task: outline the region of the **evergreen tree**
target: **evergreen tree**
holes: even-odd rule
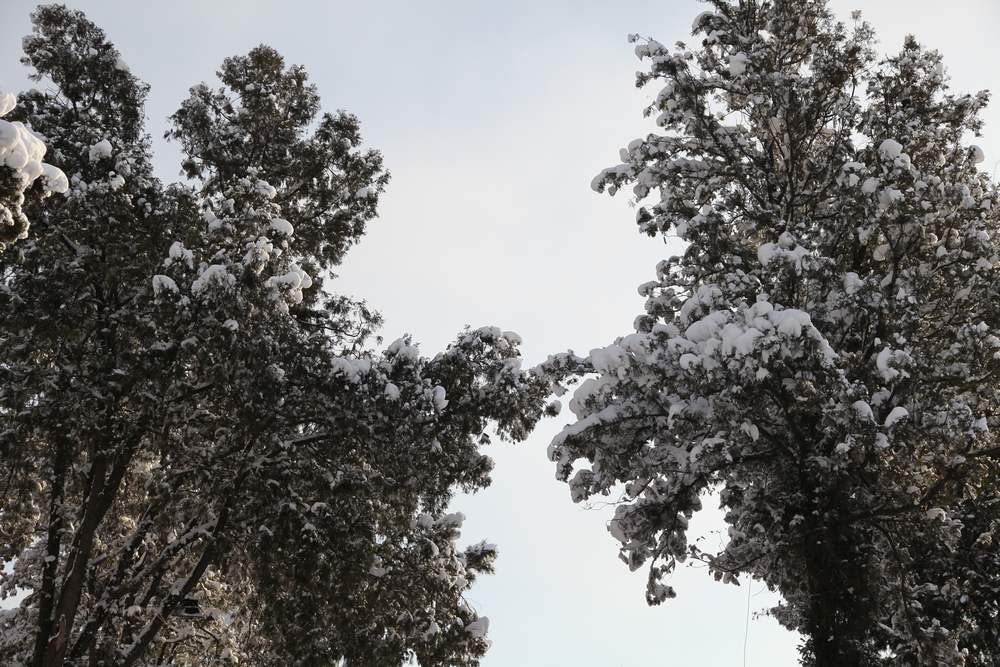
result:
[[[773,615],[803,635],[803,664],[840,667],[881,664],[992,665],[996,659],[996,554],[1000,337],[997,188],[977,167],[984,154],[964,141],[979,131],[987,94],[958,95],[949,91],[941,57],[908,37],[897,56],[876,58],[871,28],[855,15],[852,27],[834,20],[824,0],[714,0],[692,25],[697,44],[671,47],[635,36],[636,55],[647,63],[636,84],[662,86],[646,111],[662,129],[623,148],[620,164],[602,171],[592,186],[612,194],[629,185],[639,205],[636,222],[644,235],[680,237],[687,249],[657,265],[655,280],[639,287],[647,302],[633,332],[583,358],[564,354],[550,359],[549,370],[582,381],[570,404],[576,418],[552,443],[549,454],[576,501],[625,490],[608,530],[620,541],[621,558],[633,569],[649,564],[648,602],[655,605],[676,594],[664,580],[685,558],[699,558],[724,583],[748,574],[783,595]],[[687,523],[715,489],[729,528],[725,545],[712,552],[688,541]]]
[[[220,90],[197,85],[175,115],[168,136],[183,146],[188,183],[165,186],[153,176],[142,106],[148,88],[131,73],[103,32],[79,12],[48,4],[35,12],[23,59],[55,89],[22,94],[10,116],[46,139],[55,163],[70,175],[66,197],[24,202],[32,233],[0,256],[0,534],[0,561],[13,561],[13,572],[2,574],[0,594],[28,593],[17,609],[0,612],[0,663],[16,665],[251,664],[397,664],[414,657],[424,665],[475,665],[487,647],[487,623],[462,598],[477,574],[491,571],[496,548],[484,542],[464,549],[457,545],[462,516],[446,512],[453,491],[487,486],[491,461],[480,450],[491,422],[503,438],[522,439],[540,415],[548,384],[520,369],[517,335],[490,327],[462,332],[447,349],[428,359],[408,337],[377,350],[370,344],[380,318],[364,304],[323,290],[335,267],[372,218],[388,177],[378,153],[362,149],[357,119],[345,113],[319,115],[319,99],[301,67],[288,67],[274,50],[263,46],[222,63]],[[60,190],[54,170],[47,187]]]

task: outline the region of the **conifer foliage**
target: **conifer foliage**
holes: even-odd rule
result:
[[[363,303],[329,293],[334,268],[371,222],[388,177],[378,152],[363,149],[357,118],[346,113],[320,114],[319,97],[301,67],[288,67],[274,50],[263,46],[222,63],[220,89],[197,85],[173,117],[168,137],[184,148],[187,183],[165,185],[153,176],[142,105],[147,92],[102,31],[79,12],[49,4],[36,10],[23,61],[51,86],[2,100],[7,118],[0,130],[47,144],[52,167],[22,180],[2,169],[4,220],[31,220],[30,233],[0,253],[0,560],[13,563],[0,579],[0,594],[27,593],[16,609],[0,611],[0,662],[13,665],[314,664],[388,665],[416,657],[422,665],[475,665],[487,647],[487,622],[462,599],[477,574],[491,571],[496,551],[490,544],[458,547],[462,516],[446,512],[453,491],[487,486],[491,460],[479,451],[491,423],[504,438],[523,439],[539,416],[548,384],[520,369],[517,335],[491,327],[463,331],[449,348],[429,358],[407,337],[376,351],[371,342],[380,318]],[[23,198],[24,189],[40,174],[45,187],[63,195]],[[24,236],[21,222],[5,239]]]
[[[576,418],[550,446],[550,456],[576,501],[625,490],[609,527],[629,568],[649,567],[648,602],[655,605],[676,594],[664,579],[686,558],[707,562],[715,578],[734,583],[745,573],[781,593],[784,601],[772,614],[802,634],[805,665],[995,665],[998,563],[997,443],[1000,360],[1000,269],[997,188],[977,167],[983,151],[965,142],[978,133],[987,94],[952,94],[941,56],[908,38],[897,55],[880,59],[873,53],[873,30],[856,15],[848,26],[833,19],[825,0],[713,0],[692,26],[695,44],[670,47],[635,35],[636,54],[646,65],[636,84],[660,87],[647,112],[662,130],[629,143],[618,163],[595,178],[594,189],[613,193],[629,186],[638,204],[637,227],[651,237],[675,235],[688,244],[683,254],[659,263],[654,280],[639,287],[646,300],[633,332],[581,359],[566,354],[549,360],[550,369],[582,381],[570,404]],[[711,550],[688,539],[688,522],[715,489],[730,531],[723,547]]]

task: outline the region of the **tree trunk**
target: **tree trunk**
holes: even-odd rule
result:
[[[53,609],[55,598],[55,582],[59,561],[59,555],[63,526],[62,509],[68,455],[66,444],[61,441],[57,444],[54,461],[46,549],[46,558],[42,574],[42,583],[39,595],[38,625],[31,663],[32,667],[40,667],[53,630]]]
[[[869,601],[864,582],[865,562],[857,546],[861,541],[841,524],[835,523],[829,526],[821,527],[808,537],[806,547],[807,577],[810,598],[803,630],[808,637],[806,655],[812,658],[812,667],[865,667],[872,663],[865,648],[873,622]]]
[[[113,467],[109,466],[106,456],[102,456],[93,463],[84,514],[67,559],[67,564],[57,604],[50,622],[50,628],[41,660],[37,664],[46,667],[59,667],[63,664],[76,616],[98,527],[116,497],[127,463],[127,456],[120,456]]]

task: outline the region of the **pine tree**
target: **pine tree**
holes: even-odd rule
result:
[[[570,404],[577,420],[554,439],[549,453],[576,501],[625,490],[609,527],[629,568],[649,567],[647,601],[656,605],[676,594],[664,579],[687,557],[706,562],[717,580],[734,583],[747,574],[781,593],[784,602],[771,613],[804,636],[802,662],[823,667],[886,664],[992,665],[996,659],[997,526],[998,413],[1000,362],[997,186],[976,168],[983,151],[964,142],[979,131],[987,94],[958,95],[949,91],[941,56],[908,37],[898,55],[880,59],[874,54],[872,29],[855,15],[852,27],[834,20],[824,0],[714,0],[692,25],[698,45],[670,47],[633,35],[637,56],[648,64],[636,84],[662,87],[646,111],[661,129],[623,148],[620,164],[602,171],[592,186],[612,194],[629,185],[639,207],[636,220],[641,233],[684,240],[684,254],[659,263],[654,280],[639,287],[647,302],[631,333],[581,359],[567,353],[550,359],[549,370],[582,381]],[[688,539],[687,524],[711,491],[717,491],[729,530],[726,545],[711,551]]]
[[[13,665],[254,664],[397,664],[414,657],[424,665],[475,665],[488,646],[486,621],[462,598],[477,574],[491,571],[496,549],[489,543],[458,547],[462,516],[446,511],[455,489],[475,490],[489,484],[490,459],[480,452],[492,423],[501,437],[522,440],[539,416],[548,384],[521,369],[517,335],[491,327],[463,331],[447,349],[429,358],[407,337],[378,350],[372,344],[380,319],[367,305],[324,290],[336,281],[331,271],[362,234],[388,181],[379,152],[363,149],[358,120],[347,113],[319,115],[319,97],[301,67],[286,67],[278,52],[263,46],[222,63],[219,90],[197,85],[173,118],[168,136],[185,150],[186,183],[165,185],[153,176],[142,107],[148,88],[133,75],[102,31],[79,12],[50,4],[37,9],[23,60],[56,88],[22,94],[10,116],[46,139],[54,163],[70,174],[64,198],[29,197],[23,205],[32,233],[0,255],[0,534],[0,561],[13,561],[13,572],[2,574],[0,594],[28,591],[18,609],[0,612],[0,662]],[[59,190],[55,171],[47,186]]]

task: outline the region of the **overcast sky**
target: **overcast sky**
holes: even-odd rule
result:
[[[626,1],[281,2],[177,0],[166,2],[72,0],[107,31],[134,73],[152,84],[147,113],[160,177],[177,179],[178,151],[161,140],[166,119],[196,82],[210,81],[222,59],[266,42],[309,71],[328,109],[344,108],[359,115],[368,145],[381,149],[393,178],[368,235],[344,262],[335,288],[365,298],[384,314],[386,339],[411,332],[427,354],[441,349],[465,325],[493,324],[521,333],[529,365],[567,347],[583,353],[627,333],[642,304],[635,287],[652,278],[655,263],[680,249],[636,234],[627,199],[594,195],[588,183],[599,170],[616,162],[618,148],[650,129],[640,112],[657,90],[635,90],[632,77],[639,65],[624,37],[634,31],[668,43],[688,38],[692,18],[705,7],[692,0]],[[574,506],[545,456],[545,446],[564,421],[544,422],[526,443],[494,446],[494,486],[473,498],[460,498],[455,505],[469,516],[463,538],[496,542],[501,553],[497,574],[476,585],[469,599],[491,622],[492,647],[484,667],[530,666],[779,666],[796,664],[796,637],[766,618],[748,621],[748,588],[718,585],[700,569],[684,570],[673,578],[680,597],[652,610],[643,601],[644,574],[630,575],[617,558],[615,543],[605,530],[608,508]],[[832,5],[843,18],[860,6],[878,31],[884,51],[898,48],[906,32],[943,51],[955,88],[964,91],[995,87],[1000,3],[992,0],[837,0]],[[17,90],[28,86],[18,52],[34,1],[0,0],[0,89]],[[1000,157],[1000,113],[992,106],[982,145],[991,171]],[[749,587],[751,612],[765,608],[774,598],[755,583]],[[693,527],[710,535],[721,523],[714,509]]]

